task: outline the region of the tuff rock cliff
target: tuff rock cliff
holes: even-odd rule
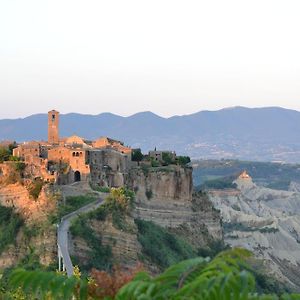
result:
[[[204,248],[208,248],[216,241],[223,241],[222,231],[219,212],[213,208],[213,206],[206,194],[197,194],[193,193],[192,179],[192,169],[175,166],[166,167],[142,169],[137,167],[128,174],[127,183],[128,187],[135,192],[135,201],[134,206],[129,216],[126,216],[126,226],[129,230],[118,229],[114,225],[111,217],[107,218],[103,221],[93,218],[88,221],[90,229],[99,241],[99,246],[103,247],[107,246],[111,247],[113,256],[113,261],[125,267],[131,267],[141,260],[142,255],[142,246],[138,239],[138,229],[133,219],[138,219],[152,222],[164,228],[170,233],[183,239],[195,249]],[[88,264],[89,253],[93,253],[92,245],[87,239],[77,236],[70,242],[72,251],[72,255],[76,256],[75,260],[81,264]],[[143,265],[151,272],[156,274],[161,269],[146,257],[143,257]]]
[[[147,171],[140,169],[133,169],[130,174],[130,179],[129,186],[136,192],[136,205],[133,217],[153,222],[163,227],[169,228],[178,233],[198,247],[206,247],[212,240],[222,240],[222,231],[219,213],[214,208],[209,199],[203,194],[197,194],[193,192],[192,175],[192,168],[184,168],[177,166],[170,166],[166,168],[152,168]]]
[[[26,185],[24,182],[6,183],[13,170],[8,169],[2,166],[2,170],[8,171],[2,173],[0,184],[0,206],[13,208],[13,211],[20,224],[13,242],[0,253],[0,270],[14,266],[20,263],[35,263],[47,266],[55,262],[56,256],[56,228],[49,221],[49,216],[54,212],[56,205],[56,201],[53,196],[53,191],[50,190],[48,186],[43,186],[37,199],[32,198],[28,189],[28,181]],[[10,230],[4,226],[4,230]]]

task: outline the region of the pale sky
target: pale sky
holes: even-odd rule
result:
[[[162,116],[187,114],[206,109],[213,110],[237,105],[250,107],[279,106],[300,110],[300,0],[281,0],[209,0],[183,1],[169,0],[132,0],[0,0],[0,118],[22,117],[54,108],[63,113],[74,112],[96,114],[107,111],[125,116],[141,111],[150,110]]]

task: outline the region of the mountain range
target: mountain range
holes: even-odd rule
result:
[[[109,113],[102,113],[98,115],[87,115],[72,113],[60,115],[60,136],[69,136],[75,134],[90,139],[94,139],[104,135],[123,141],[127,145],[147,151],[155,148],[164,150],[171,149],[180,154],[188,155],[194,158],[233,158],[251,160],[280,161],[287,162],[300,162],[300,112],[278,107],[254,108],[234,107],[215,111],[202,111],[189,115],[175,116],[168,118],[161,117],[151,112],[141,112],[128,117],[124,117]],[[14,140],[19,141],[47,139],[47,114],[36,114],[25,118],[0,120],[0,140]]]

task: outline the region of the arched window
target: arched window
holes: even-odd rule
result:
[[[76,152],[76,157],[79,157],[79,152]]]
[[[73,157],[75,157],[75,152],[72,153]]]

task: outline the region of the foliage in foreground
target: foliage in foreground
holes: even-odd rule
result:
[[[151,278],[147,273],[140,274],[131,282],[122,288],[119,292],[116,298],[117,300],[129,299],[133,300],[137,299],[181,299],[210,299],[230,300],[235,299],[300,299],[300,295],[284,295],[280,297],[273,295],[258,295],[256,292],[256,286],[254,277],[250,273],[246,271],[249,267],[245,262],[251,255],[247,250],[237,248],[223,252],[218,255],[211,261],[207,258],[200,257],[184,261],[169,268],[161,275],[155,278]]]
[[[23,292],[32,294],[38,299],[72,299],[98,299],[135,300],[192,299],[197,299],[201,300],[208,299],[228,300],[237,299],[241,300],[246,299],[256,300],[269,299],[273,300],[280,299],[284,300],[293,299],[300,299],[300,295],[284,295],[280,296],[272,295],[259,295],[256,293],[255,280],[253,276],[247,271],[248,267],[245,262],[251,255],[248,251],[241,249],[234,249],[221,253],[212,260],[200,257],[184,261],[170,267],[162,274],[154,278],[144,272],[138,274],[127,284],[120,289],[115,297],[113,297],[114,293],[110,295],[111,284],[108,284],[109,288],[107,292],[103,293],[105,287],[94,285],[100,280],[82,280],[75,276],[68,278],[60,274],[41,272],[30,272],[22,270],[16,270],[12,275],[10,279],[11,286]],[[117,277],[109,277],[108,281],[116,280],[118,280]],[[99,272],[98,275],[103,282],[103,277]]]

